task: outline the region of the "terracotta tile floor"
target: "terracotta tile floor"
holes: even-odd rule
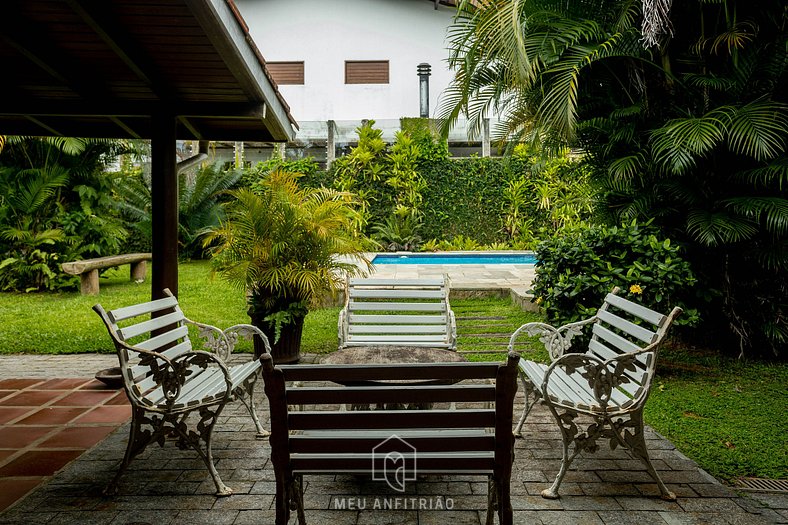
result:
[[[91,379],[59,378],[55,379],[0,379],[0,512],[9,507],[88,449],[94,446],[130,417],[131,412],[124,392],[107,389],[102,383]]]

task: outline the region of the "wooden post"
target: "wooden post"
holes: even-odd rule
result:
[[[153,133],[151,143],[152,167],[152,265],[151,294],[152,300],[164,297],[163,289],[168,288],[177,297],[178,290],[178,188],[176,146],[176,119],[171,115],[158,114],[153,117]]]
[[[483,126],[482,149],[482,157],[491,157],[490,127],[490,123],[489,118],[483,118]]]
[[[329,170],[336,157],[336,138],[335,134],[336,130],[335,120],[327,120],[327,133],[326,156],[326,168]]]

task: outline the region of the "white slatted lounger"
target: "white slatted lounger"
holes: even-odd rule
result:
[[[454,350],[456,346],[456,321],[449,304],[449,289],[448,278],[444,277],[420,279],[397,279],[351,278],[346,282],[346,295],[345,306],[340,313],[338,326],[339,348],[366,346],[396,346],[444,348]]]

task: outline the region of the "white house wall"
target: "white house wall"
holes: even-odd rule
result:
[[[451,75],[446,66],[446,30],[455,12],[453,8],[441,6],[435,11],[433,2],[425,0],[235,0],[259,49],[267,61],[304,61],[304,85],[283,85],[279,88],[291,108],[292,113],[299,122],[358,121],[362,119],[389,120],[395,121],[404,116],[419,117],[419,85],[416,67],[424,61],[432,66],[430,81],[430,114],[435,115],[439,94],[449,83]],[[344,84],[344,64],[346,60],[389,60],[390,84]]]

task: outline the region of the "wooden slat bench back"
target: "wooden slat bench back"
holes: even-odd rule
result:
[[[492,481],[490,519],[497,513],[501,523],[512,523],[509,487],[513,454],[512,414],[516,383],[518,357],[512,353],[505,363],[459,363],[360,365],[306,365],[274,366],[270,358],[263,357],[263,374],[271,411],[271,435],[272,457],[277,483],[277,524],[287,523],[291,506],[298,511],[299,523],[305,523],[302,501],[302,476],[306,474],[334,475],[340,473],[367,475],[384,472],[387,453],[396,453],[409,465],[412,459],[417,474],[461,474],[486,476]],[[381,381],[373,386],[341,386],[337,383]],[[454,408],[431,408],[434,403],[458,405]],[[352,405],[367,409],[345,411],[342,405]],[[386,410],[371,410],[375,406]]]

